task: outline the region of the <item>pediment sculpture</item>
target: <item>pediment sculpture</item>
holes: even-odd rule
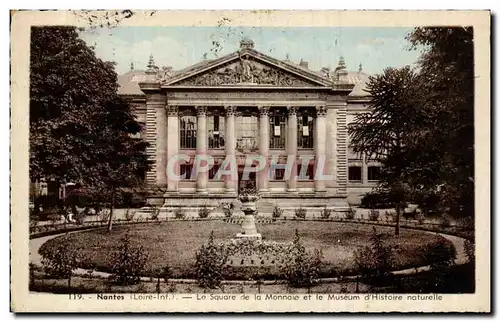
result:
[[[267,85],[284,86],[288,87],[293,86],[312,86],[313,84],[305,80],[299,78],[278,68],[267,66],[245,57],[240,57],[239,62],[234,62],[215,70],[212,70],[202,74],[196,75],[178,83],[176,85],[193,86],[214,86],[240,84],[250,84]]]

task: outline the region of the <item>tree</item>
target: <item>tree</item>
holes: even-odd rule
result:
[[[396,208],[396,221],[395,234],[399,236],[399,226],[401,210],[406,201],[406,193],[410,176],[412,169],[413,143],[416,137],[420,135],[419,129],[425,118],[420,109],[422,98],[420,77],[409,66],[400,69],[390,68],[385,69],[382,74],[369,77],[367,89],[371,96],[369,112],[357,115],[349,129],[350,137],[350,143],[354,151],[361,154],[367,159],[376,160],[381,163],[380,179],[376,189],[380,193],[386,195],[388,200],[392,201]]]
[[[428,170],[426,176],[428,186],[442,186],[440,194],[442,204],[449,209],[453,214],[470,216],[474,210],[474,54],[473,27],[420,27],[415,29],[407,37],[414,49],[422,48],[422,54],[419,61],[420,74],[425,81],[426,109],[429,116],[427,136],[421,138],[415,143],[419,145],[421,151],[420,162]]]
[[[78,36],[76,28],[70,27],[33,27],[31,33],[30,80],[30,179],[33,181],[42,179],[55,181],[59,183],[66,181],[74,181],[79,182],[85,179],[85,161],[93,158],[94,145],[87,137],[94,132],[94,124],[97,112],[112,98],[116,96],[117,84],[113,64],[96,58],[94,52]]]
[[[113,63],[103,61],[97,58],[92,48],[88,47],[83,40],[79,38],[77,29],[72,27],[37,27],[32,29],[31,39],[30,108],[30,179],[34,181],[43,179],[63,183],[69,181],[77,182],[83,186],[97,190],[103,198],[110,198],[111,212],[108,229],[111,229],[113,210],[116,196],[120,189],[133,187],[141,183],[144,174],[150,166],[145,153],[147,143],[140,139],[134,139],[129,135],[141,132],[141,126],[136,120],[127,102],[117,95],[118,83]]]

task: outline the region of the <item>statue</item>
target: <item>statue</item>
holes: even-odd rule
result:
[[[243,58],[240,54],[240,71],[239,69],[240,75],[240,82],[244,83],[247,82],[252,82],[252,67],[250,62],[247,58]]]

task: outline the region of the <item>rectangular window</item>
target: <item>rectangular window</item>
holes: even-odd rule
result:
[[[214,164],[210,170],[208,176],[209,176],[209,180],[219,180],[223,178],[216,179],[216,175],[220,167],[220,165],[218,164]]]
[[[300,149],[314,149],[314,118],[311,116],[299,116],[297,124],[298,125],[297,140],[297,147]]]
[[[269,119],[270,125],[269,123],[270,128],[269,130],[270,136],[269,149],[285,149],[286,139],[286,120],[285,115],[281,114],[272,114]]]
[[[196,116],[182,116],[180,119],[180,149],[196,149],[196,137],[197,123]]]
[[[180,175],[181,177],[185,175],[185,179],[187,180],[191,179],[191,175],[193,167],[193,165],[191,164],[181,164],[180,167]]]
[[[361,181],[362,179],[362,168],[359,166],[350,166],[348,169],[348,180],[351,181]]]
[[[284,180],[285,174],[285,169],[275,169],[274,172],[274,180]]]
[[[220,149],[224,148],[225,140],[224,125],[225,118],[217,115],[213,116],[209,116],[207,122],[208,120],[208,143],[210,149]]]
[[[314,180],[314,164],[309,163],[307,166],[307,171],[306,169],[305,177],[302,177],[302,164],[298,164],[297,167],[297,175],[299,176],[299,180]]]
[[[380,167],[378,166],[369,166],[368,169],[368,181],[376,181],[380,180]]]
[[[238,116],[236,119],[236,124],[237,146],[238,150],[243,151],[255,151],[258,147],[258,133],[259,129],[258,118],[255,116]]]

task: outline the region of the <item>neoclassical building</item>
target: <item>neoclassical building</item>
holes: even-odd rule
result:
[[[377,164],[368,163],[350,151],[348,140],[348,123],[353,121],[355,114],[365,112],[370,100],[364,88],[369,76],[360,69],[356,72],[348,72],[342,57],[334,71],[324,69],[320,72],[309,69],[307,62],[294,63],[287,60],[278,60],[255,50],[253,40],[243,39],[237,52],[212,60],[205,60],[179,71],[156,67],[151,57],[146,71],[133,69],[119,77],[119,94],[129,99],[139,120],[145,127],[143,135],[150,144],[147,153],[155,165],[146,176],[147,183],[164,188],[149,196],[149,201],[167,210],[178,207],[214,206],[223,202],[236,203],[238,191],[251,183],[260,191],[260,210],[267,213],[275,203],[287,211],[299,206],[319,211],[326,205],[336,211],[345,211],[350,203],[358,203],[360,195],[370,190],[376,182],[379,169]],[[243,177],[244,165],[256,166],[247,156],[257,154],[270,161],[265,170]],[[196,164],[196,155],[208,155],[215,161],[211,171],[192,176],[192,171]],[[227,156],[234,156],[238,177],[216,175]],[[167,161],[180,154],[189,156],[174,166],[174,173],[185,177],[179,181],[169,176]],[[331,176],[330,180],[319,180],[316,174],[319,164],[323,175]],[[283,165],[292,163],[291,176],[287,177]]]

